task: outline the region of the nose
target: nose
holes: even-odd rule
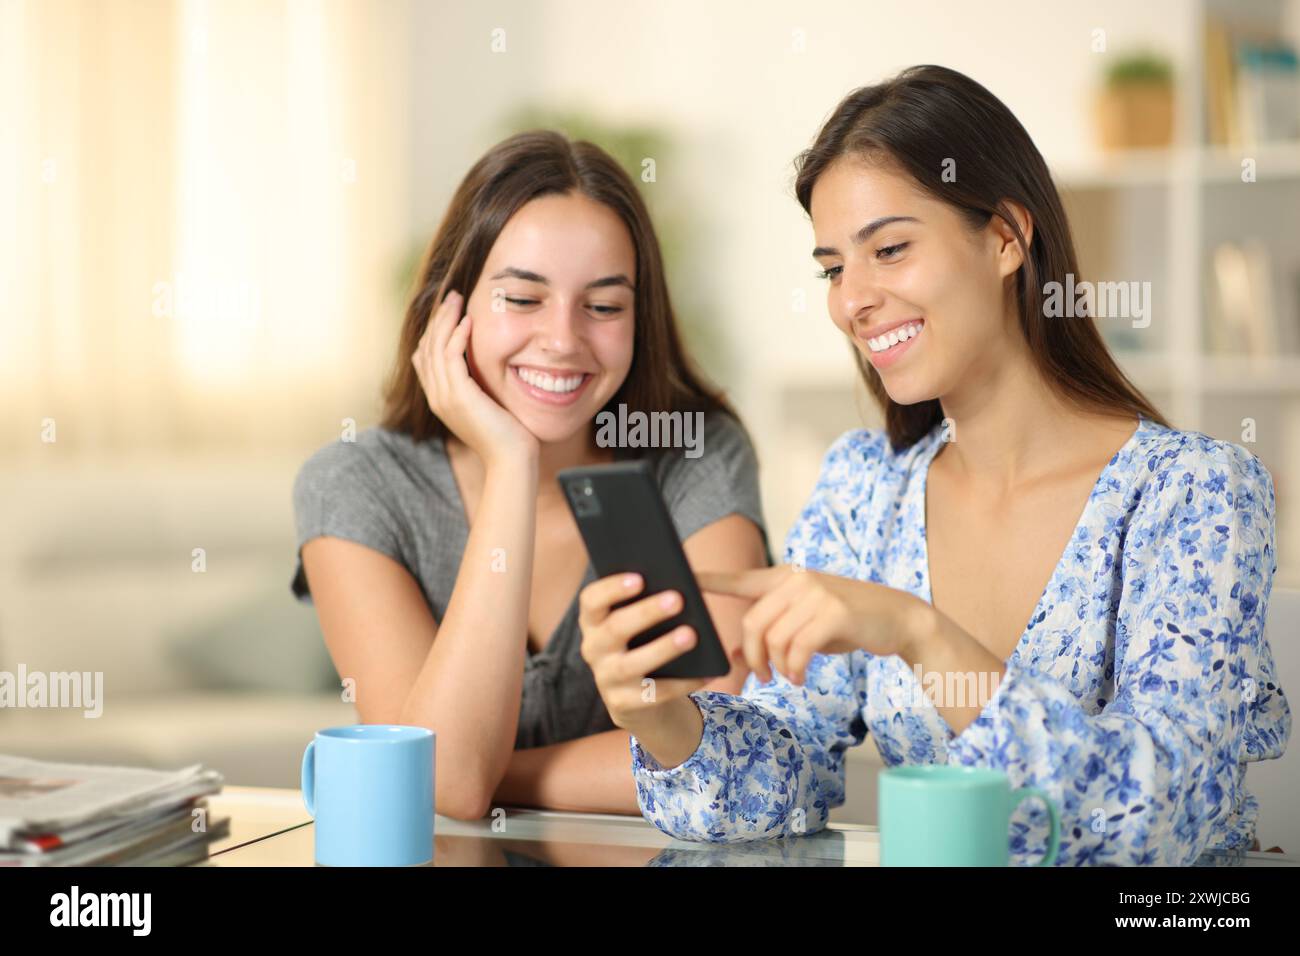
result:
[[[537,331],[541,346],[545,351],[563,354],[571,353],[577,350],[580,339],[580,325],[582,318],[578,302],[557,297],[552,308],[544,310],[540,316]]]
[[[873,312],[879,308],[883,301],[883,293],[868,268],[853,268],[846,263],[841,278],[841,316],[848,325],[862,325],[868,322]]]

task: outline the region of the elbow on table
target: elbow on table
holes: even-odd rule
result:
[[[442,746],[438,748],[437,771],[435,782],[435,811],[438,815],[464,821],[480,820],[490,812],[495,792],[495,785],[489,785],[483,777],[485,770],[480,767],[458,767],[453,771],[449,757]],[[397,725],[426,728],[437,733],[428,718],[415,712],[409,704],[405,703],[395,714],[370,714],[369,717],[382,717],[391,719],[370,719],[363,722],[378,723],[392,723]]]
[[[439,815],[459,820],[468,821],[480,820],[489,813],[491,802],[491,796],[485,788],[457,786],[459,787],[436,788],[436,811]]]

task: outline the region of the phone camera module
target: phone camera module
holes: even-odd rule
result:
[[[590,479],[582,479],[568,485],[569,495],[574,508],[575,515],[580,518],[597,516],[601,513],[600,502]]]

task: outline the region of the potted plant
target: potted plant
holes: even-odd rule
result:
[[[1158,54],[1140,52],[1119,56],[1107,69],[1102,89],[1096,103],[1097,128],[1101,145],[1106,150],[1167,147],[1172,143],[1173,125],[1173,90],[1172,67],[1168,59]]]

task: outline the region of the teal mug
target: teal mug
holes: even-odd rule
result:
[[[882,866],[1008,866],[1010,862],[1009,826],[1013,810],[1025,799],[1037,798],[1047,806],[1051,828],[1046,855],[1037,865],[1046,867],[1055,863],[1059,846],[1060,824],[1058,807],[1043,791],[1026,787],[1013,790],[1005,772],[985,768],[938,765],[911,765],[884,770],[879,777],[880,862]]]
[[[430,863],[434,852],[435,778],[435,733],[425,727],[361,724],[319,730],[304,751],[301,772],[302,794],[305,807],[314,820],[316,863],[328,866],[409,866]]]

